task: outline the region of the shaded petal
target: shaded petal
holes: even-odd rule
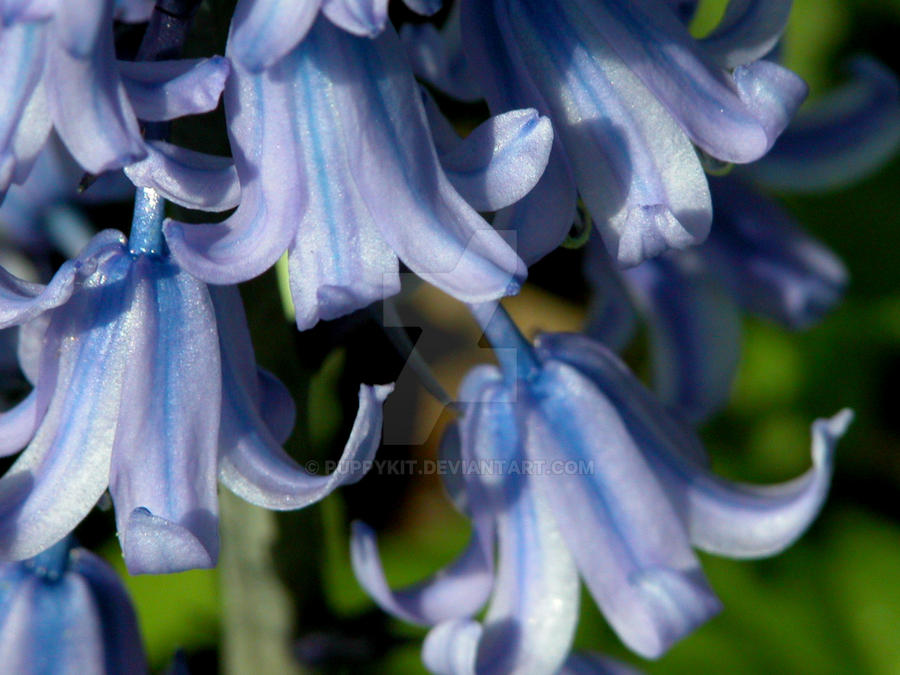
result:
[[[38,381],[39,366],[47,329],[51,318],[51,313],[44,313],[19,327],[17,356],[20,368],[28,381],[33,385]]]
[[[478,81],[492,112],[497,115],[511,109],[535,107],[542,115],[550,115],[551,111],[529,74],[516,48],[508,18],[494,3],[477,0],[462,0],[460,21],[465,38],[463,45],[471,72]],[[557,129],[546,169],[534,189],[516,204],[498,213],[493,222],[494,228],[515,234],[514,246],[522,259],[531,264],[556,248],[566,237],[575,219],[577,195],[571,168],[562,146]]]
[[[572,164],[580,192],[612,256],[622,265],[634,265],[669,248],[683,248],[701,242],[707,235],[712,216],[706,179],[693,147],[671,115],[596,30],[574,2],[560,5],[561,12],[553,7],[530,2],[510,7],[510,22],[520,39],[520,48],[532,74],[548,101],[556,128]]]
[[[205,285],[170,264],[148,256],[137,257],[129,280],[131,299],[127,321],[132,333],[127,377],[122,388],[122,399],[129,402],[129,413],[121,415],[117,426],[109,477],[110,492],[115,506],[118,532],[127,567],[132,574],[173,572],[215,565],[218,553],[216,480],[221,391],[218,336],[213,308]]]
[[[167,121],[183,116],[208,112],[216,108],[230,71],[230,63],[223,57],[215,56],[207,59],[190,59],[144,62],[119,61],[118,66],[127,95],[137,117],[149,121]]]
[[[351,538],[351,560],[357,581],[382,609],[396,617],[419,625],[434,625],[444,621],[474,615],[489,598],[493,582],[493,524],[489,516],[475,519],[475,526],[470,543],[457,559],[432,577],[400,590],[392,590],[387,583],[377,547],[376,534],[361,521],[354,521]]]
[[[294,48],[304,37],[316,18],[322,0],[239,0],[234,11],[228,43],[228,53],[250,71],[258,71],[271,66]]]
[[[23,181],[28,168],[49,133],[50,121],[46,111],[46,103],[40,82],[44,64],[45,40],[44,25],[26,22],[8,26],[0,25],[0,91],[4,92],[0,100],[0,201],[12,181]]]
[[[83,290],[73,296],[64,308],[55,311],[48,330],[39,370],[38,391],[54,392],[46,414],[32,441],[0,481],[0,556],[21,560],[37,554],[69,533],[94,505],[108,485],[111,452],[120,413],[121,393],[133,327],[128,323],[127,295],[121,281],[130,265],[130,257],[122,249],[121,254],[104,263]]]
[[[28,444],[32,438],[42,418],[42,412],[37,405],[38,399],[36,390],[32,390],[26,398],[9,410],[0,413],[0,457],[5,457],[16,453]]]
[[[404,4],[412,11],[425,16],[430,16],[436,13],[442,8],[443,0],[404,0]]]
[[[491,118],[478,127],[452,150],[440,156],[441,164],[454,188],[478,211],[496,211],[521,199],[536,185],[546,167],[553,141],[553,130],[549,119],[541,116],[533,109],[511,111]]]
[[[97,603],[98,617],[102,626],[106,673],[138,673],[147,671],[146,660],[141,642],[141,636],[134,608],[120,578],[104,560],[87,550],[79,548],[70,553],[70,569],[75,573],[80,575],[86,580]]]
[[[146,144],[147,158],[125,167],[125,173],[136,186],[154,189],[167,199],[187,208],[211,211],[225,211],[238,205],[241,199],[241,187],[233,161],[229,158],[189,150],[160,141],[152,141]]]
[[[591,301],[584,333],[594,339],[602,342],[611,349],[618,351],[624,348],[632,338],[636,328],[637,316],[619,271],[615,269],[600,238],[592,236],[587,245],[584,260],[584,274],[591,287]]]
[[[251,73],[233,59],[233,72],[227,83],[224,96],[232,152],[241,187],[241,199],[237,210],[222,223],[198,225],[167,221],[164,227],[167,242],[178,265],[194,276],[212,284],[233,284],[255,277],[273,265],[287,249],[307,208],[307,196],[303,149],[298,141],[294,117],[297,109],[291,80],[283,62],[258,74]],[[286,0],[285,5],[305,5],[305,1]],[[232,40],[228,47],[229,57],[236,48]],[[272,2],[256,2],[253,6],[270,6]]]
[[[296,408],[292,397],[283,383],[273,374],[259,367],[258,374],[260,397],[260,412],[274,439],[279,443],[283,443],[289,438],[294,426],[296,417]]]
[[[475,675],[475,660],[482,633],[482,627],[478,622],[464,619],[447,621],[438,625],[428,633],[423,643],[422,660],[428,670],[436,675]]]
[[[222,358],[223,396],[221,417],[219,476],[224,485],[251,503],[278,510],[287,510],[300,508],[322,498],[341,485],[358,481],[368,469],[380,442],[382,413],[381,404],[392,389],[392,385],[359,388],[360,407],[344,451],[335,471],[327,476],[310,475],[283,451],[260,412],[261,393],[246,321],[237,288],[232,287],[216,287],[209,290],[215,306]]]
[[[363,37],[373,37],[379,34],[385,27],[388,17],[388,0],[322,0],[322,11],[333,24],[355,35]]]
[[[502,468],[481,477],[489,500],[493,502],[497,524],[499,561],[493,595],[483,622],[483,630],[476,657],[475,672],[480,675],[516,673],[535,675],[554,672],[560,667],[571,647],[578,618],[579,592],[578,572],[548,496],[538,489],[524,471],[506,470]],[[483,399],[470,414],[477,416],[477,436],[471,439],[471,457],[489,462],[513,461],[520,468],[525,457],[516,427],[521,402],[514,402],[503,384],[498,383],[484,391]]]
[[[526,273],[524,264],[499,234],[475,212],[453,188],[441,168],[429,132],[417,85],[405,60],[400,42],[390,26],[374,40],[354,38],[320,21],[300,49],[314,51],[314,62],[335,81],[353,85],[334,88],[351,165],[358,189],[389,245],[414,273],[462,301],[479,302],[515,292]]]
[[[105,0],[91,0],[78,3],[63,2],[51,26],[56,39],[49,40],[46,84],[49,108],[57,131],[73,156],[89,172],[97,174],[129,164],[144,157],[145,152],[137,121],[131,108],[115,62],[112,26],[112,3]]]
[[[400,29],[400,36],[405,48],[412,69],[416,76],[424,80],[444,93],[463,101],[475,101],[481,97],[476,80],[469,67],[463,51],[459,17],[459,3],[453,3],[449,14],[440,30],[431,23],[413,24],[404,24]]]
[[[642,675],[640,671],[622,662],[599,654],[583,652],[574,652],[568,658],[563,667],[556,675]]]
[[[841,261],[825,246],[802,231],[783,209],[733,178],[710,179],[716,207],[716,224],[707,243],[700,250],[708,262],[710,270],[717,275],[744,308],[793,328],[805,328],[820,320],[840,299],[848,282],[847,272]]]
[[[652,352],[654,389],[662,402],[677,409],[691,422],[700,422],[727,402],[740,360],[741,322],[736,304],[710,274],[700,257],[692,250],[654,259],[624,272],[643,308],[643,313],[650,325]]]
[[[845,409],[830,419],[817,419],[812,426],[812,468],[800,477],[782,484],[761,486],[726,481],[697,466],[661,456],[651,456],[650,460],[665,483],[688,526],[693,544],[704,551],[733,558],[759,558],[776,554],[789,546],[804,533],[818,514],[827,495],[833,470],[833,454],[836,444],[854,417],[851,411]]]
[[[731,69],[765,57],[775,46],[785,29],[792,6],[792,0],[730,0],[723,17],[714,30],[700,42],[703,48],[721,67]]]
[[[155,0],[115,0],[115,5],[114,16],[117,21],[121,21],[127,23],[142,23],[148,21],[152,15],[155,4]]]
[[[655,658],[722,609],[706,582],[683,525],[661,485],[642,455],[647,450],[633,437],[613,403],[591,381],[570,366],[557,361],[545,362],[540,381],[532,387],[537,398],[525,411],[525,447],[530,459],[578,463],[579,470],[536,474],[534,481],[556,513],[556,520],[588,588],[614,630],[629,647],[646,658]]]
[[[105,675],[104,637],[98,617],[100,610],[86,580],[76,574],[69,572],[52,583],[38,575],[30,575],[21,583],[6,612],[6,619],[0,632],[0,661],[7,672],[25,675],[47,673],[76,673],[87,675]]]
[[[758,159],[770,148],[806,94],[805,86],[799,77],[772,63],[756,62],[745,71],[743,66],[736,71],[732,82],[726,72],[711,62],[688,32],[687,28],[674,14],[659,11],[658,0],[610,0],[603,2],[576,0],[573,4],[578,6],[594,27],[678,121],[695,143],[711,155],[724,161],[743,163]]]
[[[869,58],[856,58],[850,64],[852,80],[835,91],[805,106],[795,120],[763,160],[747,168],[753,178],[772,188],[782,190],[815,191],[842,186],[862,178],[887,162],[895,153],[900,143],[900,86],[895,75],[880,63]]]

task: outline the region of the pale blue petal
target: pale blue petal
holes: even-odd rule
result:
[[[814,191],[836,188],[859,180],[884,164],[895,154],[900,143],[900,87],[894,74],[878,62],[867,58],[857,58],[850,65],[852,80],[838,89],[803,108],[795,120],[763,160],[746,168],[753,178],[772,188],[781,190]]]
[[[70,569],[75,573],[80,575],[86,580],[97,603],[98,618],[102,626],[106,674],[111,675],[147,672],[146,660],[141,642],[141,636],[134,608],[122,581],[109,564],[98,556],[85,549],[77,548],[70,553]]]
[[[648,390],[631,372],[625,363],[606,347],[583,335],[551,333],[539,336],[536,345],[540,358],[561,360],[573,366],[591,379],[596,385],[614,404],[619,414],[625,422],[631,435],[638,441],[641,448],[662,445],[667,453],[685,458],[694,463],[705,466],[709,463],[705,450],[690,426],[681,422],[665,411],[655,395]]]
[[[89,274],[92,270],[88,269],[79,261],[70,261],[63,264],[48,285],[29,282],[20,279],[0,267],[0,329],[24,323],[44,312],[65,303],[72,295],[77,277],[81,274]]]
[[[234,11],[228,43],[228,55],[239,61],[244,68],[254,72],[271,66],[293,49],[304,37],[316,18],[322,0],[239,0]]]
[[[136,257],[130,272],[129,285],[130,302],[123,329],[130,343],[127,373],[121,395],[130,407],[119,416],[109,475],[109,487],[115,507],[118,533],[129,573],[167,573],[215,565],[218,553],[216,480],[221,392],[218,336],[213,308],[205,285],[168,263],[149,256]]]
[[[491,118],[478,127],[452,150],[440,156],[441,164],[454,188],[478,211],[496,211],[521,199],[535,186],[546,168],[553,141],[553,130],[549,119],[541,116],[533,109],[511,111]]]
[[[257,74],[250,73],[233,58],[232,74],[227,83],[224,96],[232,152],[241,187],[241,199],[237,210],[222,223],[198,225],[167,221],[164,227],[167,242],[179,266],[197,278],[216,284],[232,284],[255,277],[273,265],[287,249],[308,206],[303,148],[298,141],[295,124],[296,104],[292,80],[285,77],[284,63]],[[236,48],[232,39],[227,48],[230,57]],[[290,0],[289,4],[303,4]]]
[[[621,273],[615,269],[600,238],[592,235],[587,245],[584,260],[584,275],[591,287],[591,302],[584,331],[586,335],[605,344],[611,349],[619,351],[629,343],[635,333],[637,318],[631,299],[623,283]]]
[[[0,24],[0,89],[4,92],[0,102],[0,202],[12,181],[21,182],[28,167],[19,167],[30,164],[49,132],[49,118],[46,114],[46,105],[42,87],[39,86],[44,64],[45,29],[42,24],[23,23],[6,27]]]
[[[230,63],[223,57],[216,56],[206,59],[188,59],[168,61],[139,62],[119,61],[118,66],[129,100],[138,118],[149,121],[166,121],[183,116],[208,112],[216,108],[230,71]]]
[[[155,0],[115,0],[115,4],[114,15],[116,20],[128,23],[142,23],[148,21],[152,15],[155,4]]]
[[[33,437],[42,417],[42,412],[37,405],[38,399],[36,390],[32,390],[26,398],[12,408],[4,412],[0,412],[0,457],[5,457],[16,453],[27,445]]]
[[[101,623],[97,620],[99,612],[98,605],[86,580],[79,575],[68,572],[53,583],[35,574],[27,576],[19,586],[6,612],[6,618],[0,634],[0,662],[6,672],[22,675],[46,675],[52,673],[77,673],[81,675],[107,675]]]
[[[357,581],[382,609],[396,617],[411,623],[423,625],[434,625],[444,621],[473,615],[484,605],[490,595],[493,582],[493,528],[490,516],[477,517],[470,543],[458,558],[432,577],[400,590],[392,590],[387,583],[378,551],[375,533],[362,522],[354,521],[351,539],[351,560]]]
[[[700,42],[703,48],[721,67],[730,69],[755,61],[764,57],[773,49],[783,33],[789,17],[793,0],[730,0],[723,17],[714,30]]]
[[[498,566],[493,596],[483,621],[483,631],[477,652],[475,672],[481,675],[504,675],[510,673],[533,675],[555,672],[562,664],[572,644],[579,612],[579,588],[578,571],[553,504],[523,471],[505,471],[501,468],[481,477],[489,500],[493,503],[498,533]],[[512,461],[520,468],[526,458],[515,428],[523,401],[513,402],[504,385],[498,384],[484,390],[482,402],[467,414],[480,416],[482,421],[477,424],[477,437],[471,440],[471,458],[490,462]]]
[[[125,167],[125,173],[135,186],[155,189],[166,199],[187,208],[209,211],[223,211],[236,207],[241,200],[241,187],[233,161],[229,158],[193,151],[161,141],[151,141],[146,144],[147,158]]]
[[[574,652],[568,658],[563,667],[556,675],[642,675],[641,671],[617,660],[599,654],[584,652]]]
[[[693,251],[686,251],[654,259],[624,273],[641,304],[650,328],[654,391],[662,402],[676,409],[690,422],[699,422],[724,405],[729,397],[740,359],[741,335],[741,321],[737,306],[707,269],[702,258]]]
[[[733,178],[710,179],[716,207],[716,222],[708,241],[700,250],[708,262],[710,270],[718,276],[745,309],[797,329],[805,328],[816,322],[840,300],[848,281],[848,274],[842,262],[824,245],[802,231],[783,209]]]
[[[108,485],[110,460],[120,409],[122,387],[128,354],[126,296],[121,281],[132,260],[122,248],[120,254],[105,262],[88,282],[89,286],[73,296],[65,306],[55,311],[47,333],[39,371],[38,390],[54,392],[46,413],[32,441],[0,481],[0,554],[7,558],[23,559],[40,552],[69,533],[94,505]]]
[[[317,63],[335,81],[353,84],[334,88],[355,181],[383,236],[404,263],[419,276],[466,303],[484,301],[517,291],[526,271],[524,264],[498,233],[473,210],[453,188],[443,172],[429,134],[418,88],[405,60],[399,40],[390,26],[373,40],[354,38],[330,26],[327,22],[320,22],[299,49],[313,49]]]
[[[353,148],[348,145],[338,116],[334,112],[346,104],[336,97],[335,79],[329,73],[318,68],[314,51],[301,47],[283,60],[276,68],[284,81],[295,84],[283,94],[296,99],[292,122],[302,164],[301,176],[306,176],[310,202],[298,225],[289,256],[290,284],[297,326],[302,330],[312,327],[321,319],[335,319],[400,291],[399,266],[397,258],[383,237],[379,226],[357,186],[352,162]]]
[[[658,0],[606,0],[602,2],[576,0],[573,4],[578,6],[592,25],[679,122],[694,142],[715,158],[731,162],[748,162],[759,158],[770,148],[806,94],[805,86],[800,78],[773,64],[755,64],[746,72],[739,68],[732,82],[726,72],[711,62],[675,14],[659,11]]]
[[[137,120],[131,108],[115,62],[112,25],[112,3],[102,0],[90,0],[82,3],[63,2],[52,24],[48,50],[45,80],[49,107],[57,131],[71,153],[86,170],[95,174],[124,166],[142,158],[145,152]]]
[[[20,23],[43,21],[52,17],[58,0],[0,0],[0,27],[4,25],[9,26]]]
[[[494,3],[477,0],[462,0],[460,20],[465,41],[463,46],[473,76],[477,79],[493,114],[500,114],[512,109],[534,107],[543,115],[550,115],[550,109],[527,72],[515,45],[506,15]],[[575,219],[577,198],[574,179],[557,130],[547,167],[540,181],[528,195],[514,205],[498,213],[493,222],[496,229],[515,236],[511,241],[522,259],[530,265],[560,245],[567,235]]]
[[[361,385],[359,396],[360,406],[343,453],[334,472],[329,475],[313,475],[308,473],[284,452],[260,411],[262,396],[243,311],[237,289],[233,287],[210,288],[216,311],[222,357],[223,398],[220,438],[219,478],[226,487],[251,503],[277,510],[297,509],[319,500],[341,485],[357,481],[368,471],[381,439],[382,403],[392,389],[392,385],[370,387]]]
[[[47,328],[51,318],[51,313],[44,313],[19,327],[17,354],[19,365],[28,382],[35,385],[38,380],[39,365]]]
[[[424,640],[422,650],[422,661],[431,673],[438,675],[475,675],[475,665],[476,655],[482,632],[482,627],[478,622],[470,620],[452,620],[440,624],[431,630]]]
[[[673,644],[720,611],[721,606],[705,580],[683,524],[643,455],[642,439],[635,438],[612,401],[593,382],[570,366],[551,359],[544,364],[540,381],[534,384],[535,402],[527,411],[525,447],[531,460],[575,462],[579,470],[541,473],[533,478],[552,508],[563,536],[594,599],[617,634],[632,650],[648,658],[658,658]]]
[[[775,485],[756,485],[730,482],[713,475],[701,467],[671,457],[649,456],[650,461],[665,483],[689,528],[692,544],[705,551],[734,558],[757,558],[775,555],[790,545],[805,532],[818,514],[827,496],[833,470],[833,454],[836,444],[854,417],[851,411],[845,410],[829,419],[817,419],[812,426],[812,468],[795,480]]]
[[[562,4],[559,9],[528,1],[510,8],[511,23],[516,32],[522,54],[553,112],[551,116],[574,169],[579,190],[612,256],[622,265],[634,265],[669,248],[683,248],[701,242],[707,235],[712,216],[706,179],[692,144],[666,109],[611,47],[574,3]]]
[[[388,17],[388,0],[322,0],[322,11],[331,22],[349,33],[363,37],[374,37],[384,30]]]

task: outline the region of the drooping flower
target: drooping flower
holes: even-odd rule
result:
[[[216,479],[247,500],[274,509],[296,509],[322,498],[338,485],[358,480],[380,441],[381,404],[391,387],[360,387],[360,408],[342,459],[350,460],[329,476],[310,476],[280,448],[293,426],[293,402],[276,378],[256,367],[239,295],[234,287],[208,287],[178,268],[165,253],[165,244],[147,223],[161,225],[161,198],[142,191],[130,243],[116,230],[98,234],[76,260],[65,264],[46,287],[25,283],[0,270],[0,326],[20,325],[20,366],[35,389],[18,406],[0,416],[0,453],[7,455],[26,448],[0,481],[0,557],[19,560],[39,553],[69,533],[85,516],[108,487],[115,507],[118,534],[131,573],[160,573],[214,565],[218,556]]]
[[[66,538],[36,557],[20,562],[0,562],[0,659],[6,672],[28,675],[51,673],[82,673],[86,675],[137,675],[148,671],[135,614],[128,596],[119,578],[106,562],[86,549],[75,547],[71,538]]]
[[[725,177],[709,178],[715,217],[709,240],[692,251],[676,252],[618,273],[600,245],[592,241],[584,266],[596,293],[587,333],[617,350],[629,340],[634,323],[632,302],[650,327],[655,389],[662,400],[697,422],[723,405],[731,389],[740,356],[740,310],[756,314],[795,331],[813,326],[840,300],[847,282],[847,271],[834,253],[801,229],[784,209],[758,191],[754,183],[789,189],[827,189],[859,180],[892,155],[900,144],[900,87],[895,76],[875,61],[860,59],[853,62],[854,79],[803,109],[766,157]]]
[[[399,259],[419,276],[459,298],[474,302],[494,299],[516,291],[527,270],[511,246],[469,204],[499,208],[524,195],[537,180],[546,161],[553,133],[547,120],[528,110],[494,118],[451,154],[439,158],[426,121],[422,99],[395,32],[389,27],[374,39],[354,37],[320,18],[302,42],[283,58],[261,72],[251,72],[236,62],[224,95],[230,137],[241,187],[240,207],[221,224],[196,225],[168,222],[166,229],[173,255],[183,269],[211,283],[237,283],[262,273],[287,251],[298,328],[308,328],[321,319],[335,318],[399,291]],[[529,171],[510,171],[517,163]]]
[[[469,67],[493,113],[530,106],[552,119],[557,136],[545,175],[530,195],[498,216],[497,225],[518,231],[519,253],[529,264],[555,248],[564,238],[574,219],[577,193],[585,201],[613,258],[628,267],[670,248],[680,249],[704,241],[713,215],[704,173],[694,148],[726,162],[749,162],[759,158],[773,145],[807,92],[802,80],[780,66],[762,59],[779,37],[787,19],[790,1],[731,2],[718,28],[702,41],[691,38],[685,22],[697,3],[666,0],[612,1],[465,0],[462,4],[462,36]],[[428,67],[418,66],[421,75],[441,75],[437,82],[456,82],[449,72],[438,70],[439,64],[460,66],[452,55],[434,46],[434,31],[417,31],[425,43],[420,53],[443,55]]]
[[[460,396],[465,412],[445,443],[445,455],[462,460],[448,490],[473,523],[473,541],[460,559],[432,580],[393,594],[386,584],[371,531],[357,525],[353,541],[355,570],[363,586],[382,607],[402,618],[435,627],[425,649],[448,666],[437,672],[475,673],[556,673],[567,656],[577,621],[579,574],[616,633],[635,652],[654,659],[721,609],[706,581],[692,547],[738,559],[773,555],[791,544],[810,525],[825,499],[832,471],[832,451],[853,415],[848,411],[813,423],[812,468],[802,476],[778,486],[737,485],[711,474],[697,436],[665,410],[609,350],[581,335],[545,334],[532,348],[501,313],[490,319],[490,307],[475,308],[504,368],[481,366],[467,375]],[[470,619],[490,593],[492,597],[481,628]],[[498,552],[496,579],[492,584],[494,537]]]
[[[155,122],[214,110],[229,72],[229,63],[222,58],[153,62],[127,62],[115,60],[113,37],[113,15],[117,8],[113,0],[93,0],[75,3],[59,0],[20,2],[8,0],[0,5],[0,84],[5,96],[0,108],[0,199],[11,183],[22,183],[53,128],[76,160],[87,172],[98,174],[142,160],[152,150],[141,137],[138,119]],[[144,17],[144,10],[127,2],[124,17]]]

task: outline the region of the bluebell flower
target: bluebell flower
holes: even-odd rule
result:
[[[472,205],[498,207],[522,196],[538,179],[553,139],[549,122],[530,110],[491,119],[468,140],[439,157],[427,124],[421,96],[395,32],[389,26],[375,39],[354,37],[320,18],[296,49],[260,73],[244,69],[237,58],[224,95],[230,140],[241,185],[240,206],[221,224],[195,225],[169,222],[165,228],[172,253],[182,268],[211,284],[236,283],[262,273],[287,251],[298,328],[309,328],[319,320],[335,318],[399,291],[399,259],[419,276],[457,297],[471,302],[494,299],[516,291],[527,270],[511,246],[476,212]]]
[[[321,12],[334,25],[354,35],[362,37],[376,37],[385,27],[388,20],[388,0],[239,0],[234,12],[230,38],[231,46],[230,54],[245,68],[251,71],[258,71],[270,67],[290,52],[303,40]],[[442,4],[441,0],[403,0],[407,7],[421,15],[431,15],[438,11]]]
[[[585,201],[611,254],[622,266],[634,265],[669,248],[682,249],[705,240],[713,214],[704,172],[695,149],[726,162],[751,162],[769,150],[807,93],[805,83],[777,64],[761,60],[777,41],[786,22],[791,2],[731,2],[718,28],[701,41],[690,36],[686,24],[697,3],[670,0],[606,1],[466,0],[462,4],[462,45],[469,62],[468,72],[476,79],[493,113],[530,106],[552,119],[557,135],[546,172],[530,195],[498,216],[497,227],[517,230],[520,256],[529,264],[560,245],[574,220],[577,195]],[[413,31],[425,42],[416,50],[419,73],[455,87],[458,77],[440,67],[461,69],[451,44],[439,49],[433,30]],[[435,54],[429,65],[420,57]]]
[[[91,0],[84,2],[6,0],[0,7],[0,88],[5,92],[0,111],[0,199],[11,183],[22,183],[53,127],[82,168],[96,175],[141,160],[151,151],[141,136],[138,119],[154,122],[215,109],[230,67],[223,58],[138,63],[115,61],[113,38],[113,16],[117,8],[113,0]],[[131,2],[117,6],[131,11],[131,15],[142,15]]]
[[[842,297],[849,274],[835,253],[803,231],[784,209],[758,191],[756,184],[785,189],[828,189],[859,180],[890,157],[900,145],[900,86],[892,73],[873,60],[857,59],[852,64],[854,79],[803,109],[766,157],[727,176],[709,178],[716,218],[707,242],[691,251],[676,252],[619,273],[596,241],[590,243],[584,269],[596,295],[586,332],[617,350],[631,337],[635,322],[633,305],[649,323],[655,388],[662,400],[697,422],[725,404],[731,389],[740,357],[740,310],[759,315],[792,330],[806,329],[819,321]]]
[[[126,591],[113,569],[103,560],[85,549],[74,547],[72,538],[66,538],[36,557],[17,563],[0,562],[0,662],[5,672],[26,675],[52,673],[76,673],[88,675],[137,675],[148,671],[135,614]]]
[[[218,552],[216,479],[247,500],[274,509],[297,509],[325,496],[338,485],[359,479],[380,441],[381,403],[392,388],[361,386],[359,411],[338,471],[328,476],[309,475],[280,448],[293,426],[293,401],[275,377],[257,369],[239,295],[234,287],[208,287],[178,268],[164,252],[164,244],[136,226],[130,244],[114,229],[98,234],[76,260],[66,263],[46,287],[21,281],[0,269],[0,327],[20,325],[19,365],[34,388],[20,404],[0,416],[0,455],[24,450],[0,481],[0,557],[19,560],[39,553],[72,531],[109,487],[115,509],[118,534],[131,573],[160,573],[215,565]],[[136,203],[136,220],[161,218],[161,199],[147,195]]]
[[[492,318],[490,306],[475,309],[503,367],[481,366],[467,375],[459,395],[465,412],[445,442],[444,455],[461,459],[447,488],[457,504],[473,521],[473,540],[466,552],[447,570],[413,588],[391,593],[384,579],[371,530],[357,524],[352,542],[355,571],[363,586],[383,608],[406,620],[437,626],[426,643],[425,656],[459,665],[438,671],[466,674],[474,661],[476,673],[556,673],[569,653],[578,615],[579,575],[622,642],[639,654],[653,659],[721,610],[691,547],[739,559],[773,555],[791,544],[812,522],[825,500],[833,467],[832,452],[853,415],[848,411],[812,424],[812,468],[800,477],[775,487],[732,483],[712,474],[696,434],[667,412],[610,350],[581,335],[547,334],[532,347],[500,312]],[[481,628],[470,618],[491,595]],[[494,538],[498,557],[494,580]]]

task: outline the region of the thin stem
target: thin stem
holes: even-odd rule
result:
[[[537,374],[541,367],[531,342],[525,338],[505,309],[498,301],[468,305],[469,309],[484,331],[485,335],[490,342],[507,379],[512,382],[517,379],[530,380]]]
[[[132,254],[166,255],[167,249],[162,232],[165,203],[164,199],[152,188],[138,188],[136,192],[134,212],[129,243],[129,248]]]

